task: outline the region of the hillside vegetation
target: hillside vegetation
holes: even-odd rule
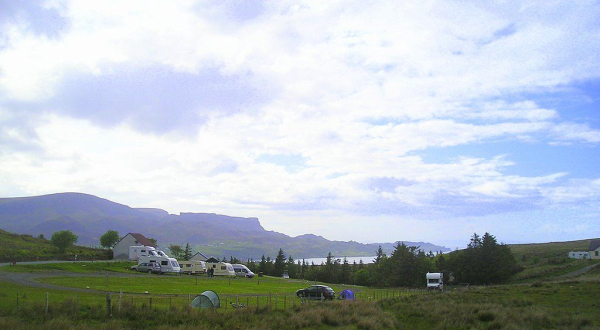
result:
[[[591,260],[568,259],[568,252],[573,251],[587,251],[592,239],[562,242],[556,242],[533,244],[514,244],[509,246],[520,266],[523,267],[523,271],[520,272],[513,277],[513,281],[518,282],[528,282],[553,279],[553,278],[565,275],[599,261]]]
[[[0,262],[25,261],[64,259],[74,260],[76,254],[78,259],[82,260],[101,259],[108,259],[111,255],[108,250],[97,249],[79,246],[73,246],[67,249],[64,254],[59,254],[59,249],[49,240],[41,238],[37,238],[30,235],[22,235],[10,233],[0,229],[0,257]]]

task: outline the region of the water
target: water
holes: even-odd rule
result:
[[[369,256],[365,257],[346,257],[346,260],[347,258],[349,264],[353,264],[354,262],[359,263],[361,259],[362,260],[364,264],[374,263],[373,262],[376,257],[374,256]],[[304,259],[308,265],[309,264],[314,263],[315,265],[319,265],[326,262],[327,258],[306,258],[308,259]],[[340,263],[342,263],[344,259],[343,255],[342,257],[334,257],[340,259]],[[301,260],[303,259],[298,259]]]

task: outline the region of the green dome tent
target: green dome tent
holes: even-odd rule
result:
[[[219,308],[220,306],[220,300],[218,295],[213,291],[208,290],[210,291],[205,291],[199,295],[195,297],[190,306],[192,307],[203,308]]]

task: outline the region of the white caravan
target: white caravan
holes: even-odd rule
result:
[[[148,256],[153,255],[151,251],[155,251],[157,250],[153,247],[149,246],[130,246],[129,249],[129,260],[137,260],[141,257],[144,256]]]
[[[426,275],[427,283],[427,289],[430,290],[438,290],[442,291],[443,289],[443,273],[429,273],[429,271]]]
[[[232,277],[236,276],[236,274],[232,265],[232,264],[224,262],[206,262],[207,272],[209,272],[211,268],[212,270],[212,275],[217,276],[232,276]]]
[[[249,278],[253,278],[255,275],[252,271],[248,269],[245,265],[241,264],[233,264],[234,271],[236,275],[237,276]]]
[[[179,274],[181,269],[178,262],[175,258],[171,258],[162,251],[158,250],[153,251],[149,251],[153,255],[140,257],[137,264],[144,263],[150,263],[154,262],[159,264],[161,268],[161,273],[175,273]]]
[[[179,262],[179,263],[182,273],[189,274],[202,274],[206,273],[207,270],[206,265],[204,261],[194,260],[190,260],[186,261],[183,261]]]

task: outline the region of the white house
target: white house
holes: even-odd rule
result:
[[[589,255],[591,259],[600,259],[600,240],[598,239],[594,240],[592,240],[588,249]]]
[[[590,259],[590,253],[586,251],[572,251],[568,253],[568,258],[579,259]]]
[[[200,252],[198,252],[192,256],[189,260],[205,261],[209,259],[210,258]]]
[[[113,259],[129,259],[129,246],[139,246],[141,245],[146,246],[150,246],[156,248],[156,246],[147,238],[143,235],[139,233],[129,233],[123,237],[113,248]]]

